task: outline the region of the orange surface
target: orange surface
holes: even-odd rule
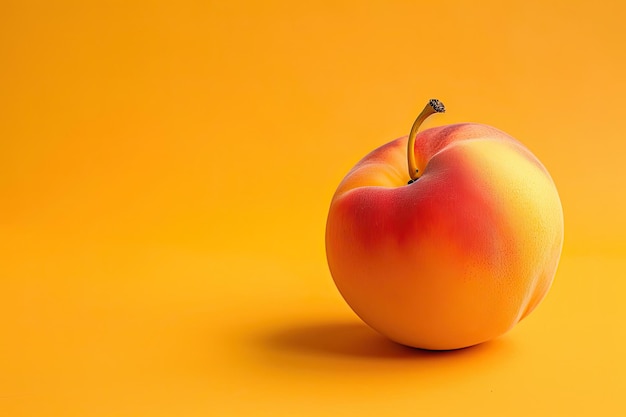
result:
[[[0,252],[0,416],[43,416],[418,415],[626,415],[625,318],[626,226],[623,165],[626,129],[622,121],[626,93],[625,6],[618,2],[469,1],[465,2],[242,2],[128,2],[111,0],[82,2],[4,1],[0,7]],[[362,325],[338,294],[329,275],[324,252],[324,228],[328,206],[336,186],[353,164],[379,144],[407,134],[416,114],[432,96],[446,103],[447,114],[428,120],[424,127],[466,121],[491,124],[523,141],[547,167],[559,189],[565,214],[565,246],[553,288],[538,309],[506,336],[475,348],[440,354],[414,351],[389,343]]]

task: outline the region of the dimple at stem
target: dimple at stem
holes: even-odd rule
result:
[[[408,167],[410,179],[409,184],[413,183],[414,181],[418,179],[418,170],[416,165],[414,148],[416,135],[421,124],[431,115],[437,113],[445,113],[445,107],[443,103],[436,99],[431,99],[424,108],[413,123],[409,136],[407,147],[408,163]]]

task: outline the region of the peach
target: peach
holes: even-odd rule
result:
[[[343,179],[332,199],[326,226],[326,249],[329,268],[338,290],[357,315],[370,326],[392,340],[408,346],[438,350],[461,348],[481,343],[505,333],[537,307],[551,286],[561,254],[564,230],[562,207],[556,187],[546,168],[524,145],[500,130],[483,124],[467,123],[438,127],[416,133],[421,121],[440,108],[436,99],[431,101],[414,125],[410,135],[387,143],[364,157]]]

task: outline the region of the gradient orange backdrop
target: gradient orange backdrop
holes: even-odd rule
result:
[[[0,10],[0,416],[18,416],[443,415],[625,415],[626,226],[624,98],[626,94],[625,7],[616,1],[463,1],[288,2],[270,1],[108,1],[3,1]],[[564,254],[551,293],[533,314],[507,335],[473,349],[437,354],[415,351],[391,344],[363,325],[342,300],[330,279],[324,253],[324,227],[329,202],[339,181],[357,160],[380,144],[406,134],[416,114],[431,96],[443,100],[449,112],[429,119],[425,127],[471,120],[494,125],[523,141],[549,169],[561,193],[567,230]]]

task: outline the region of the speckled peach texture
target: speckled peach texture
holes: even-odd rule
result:
[[[417,135],[415,150],[420,179],[408,186],[406,149],[407,137],[400,138],[377,149],[361,160],[342,181],[333,198],[328,216],[326,234],[327,257],[331,273],[339,290],[352,309],[369,325],[391,339],[406,345],[429,349],[455,349],[481,343],[504,333],[532,311],[546,295],[555,274],[563,243],[563,213],[557,190],[546,169],[530,151],[510,136],[492,127],[478,124],[459,124],[426,130]]]

